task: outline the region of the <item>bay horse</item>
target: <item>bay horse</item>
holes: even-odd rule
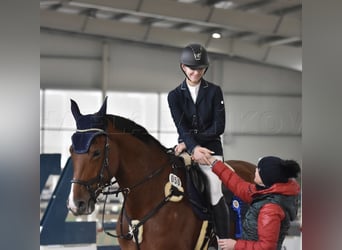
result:
[[[132,121],[123,117],[106,114],[107,96],[99,111],[93,114],[82,115],[76,102],[71,99],[71,110],[76,122],[77,130],[72,136],[72,144],[70,148],[70,152],[73,165],[73,176],[71,188],[67,203],[68,209],[75,215],[92,214],[99,193],[104,193],[105,188],[113,184],[110,180],[114,177],[119,187],[117,193],[122,193],[124,200],[116,227],[116,232],[121,249],[126,250],[134,249],[149,250],[182,250],[207,249],[209,244],[207,229],[208,225],[196,215],[187,195],[186,176],[184,169],[184,162],[156,139],[148,133],[146,129]],[[247,181],[254,182],[255,165],[242,161],[228,161],[238,174]],[[183,164],[183,168],[178,167]]]

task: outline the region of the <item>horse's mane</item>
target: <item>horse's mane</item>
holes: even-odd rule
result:
[[[167,148],[160,143],[157,139],[150,134],[149,133],[145,128],[131,120],[120,116],[114,115],[107,115],[107,119],[108,117],[112,122],[115,128],[125,133],[131,134],[133,136],[137,138],[146,144],[150,145],[151,144],[155,144],[162,148],[164,150],[162,151],[167,151]]]

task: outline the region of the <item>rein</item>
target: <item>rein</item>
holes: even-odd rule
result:
[[[119,187],[117,190],[109,191],[102,191],[102,194],[106,195],[104,206],[102,214],[102,226],[104,229],[104,215],[105,207],[108,195],[113,194],[117,195],[122,192],[124,198],[122,207],[120,215],[121,220],[120,223],[120,231],[123,232],[123,218],[125,217],[129,223],[131,228],[127,234],[123,234],[119,235],[113,234],[107,231],[103,231],[109,236],[117,238],[122,238],[127,240],[131,240],[134,237],[138,249],[140,249],[137,237],[139,227],[141,226],[149,219],[158,212],[158,210],[164,206],[174,194],[174,188],[171,193],[167,196],[156,206],[137,223],[136,225],[132,226],[131,221],[125,211],[125,207],[127,198],[130,192],[137,187],[143,184],[154,177],[161,173],[168,165],[169,167],[170,162],[166,163],[159,168],[151,173],[135,184],[130,187],[122,188]]]

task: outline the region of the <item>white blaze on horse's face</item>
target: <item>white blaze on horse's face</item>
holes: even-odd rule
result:
[[[77,208],[74,202],[74,197],[73,192],[74,182],[73,184],[72,182],[71,187],[68,199],[68,209],[72,211],[72,212],[76,212],[77,210]]]
[[[75,183],[72,183],[69,195],[67,202],[67,208],[75,215],[88,215],[92,213],[94,211],[95,207],[95,201],[91,199],[87,200],[75,200],[74,191],[73,193]]]

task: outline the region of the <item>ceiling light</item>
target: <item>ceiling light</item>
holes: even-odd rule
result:
[[[213,32],[215,33],[212,33],[212,38],[218,39],[221,38],[221,34],[217,32]]]
[[[228,9],[233,7],[234,5],[235,4],[231,1],[219,1],[215,3],[214,6],[214,7],[224,9]]]

